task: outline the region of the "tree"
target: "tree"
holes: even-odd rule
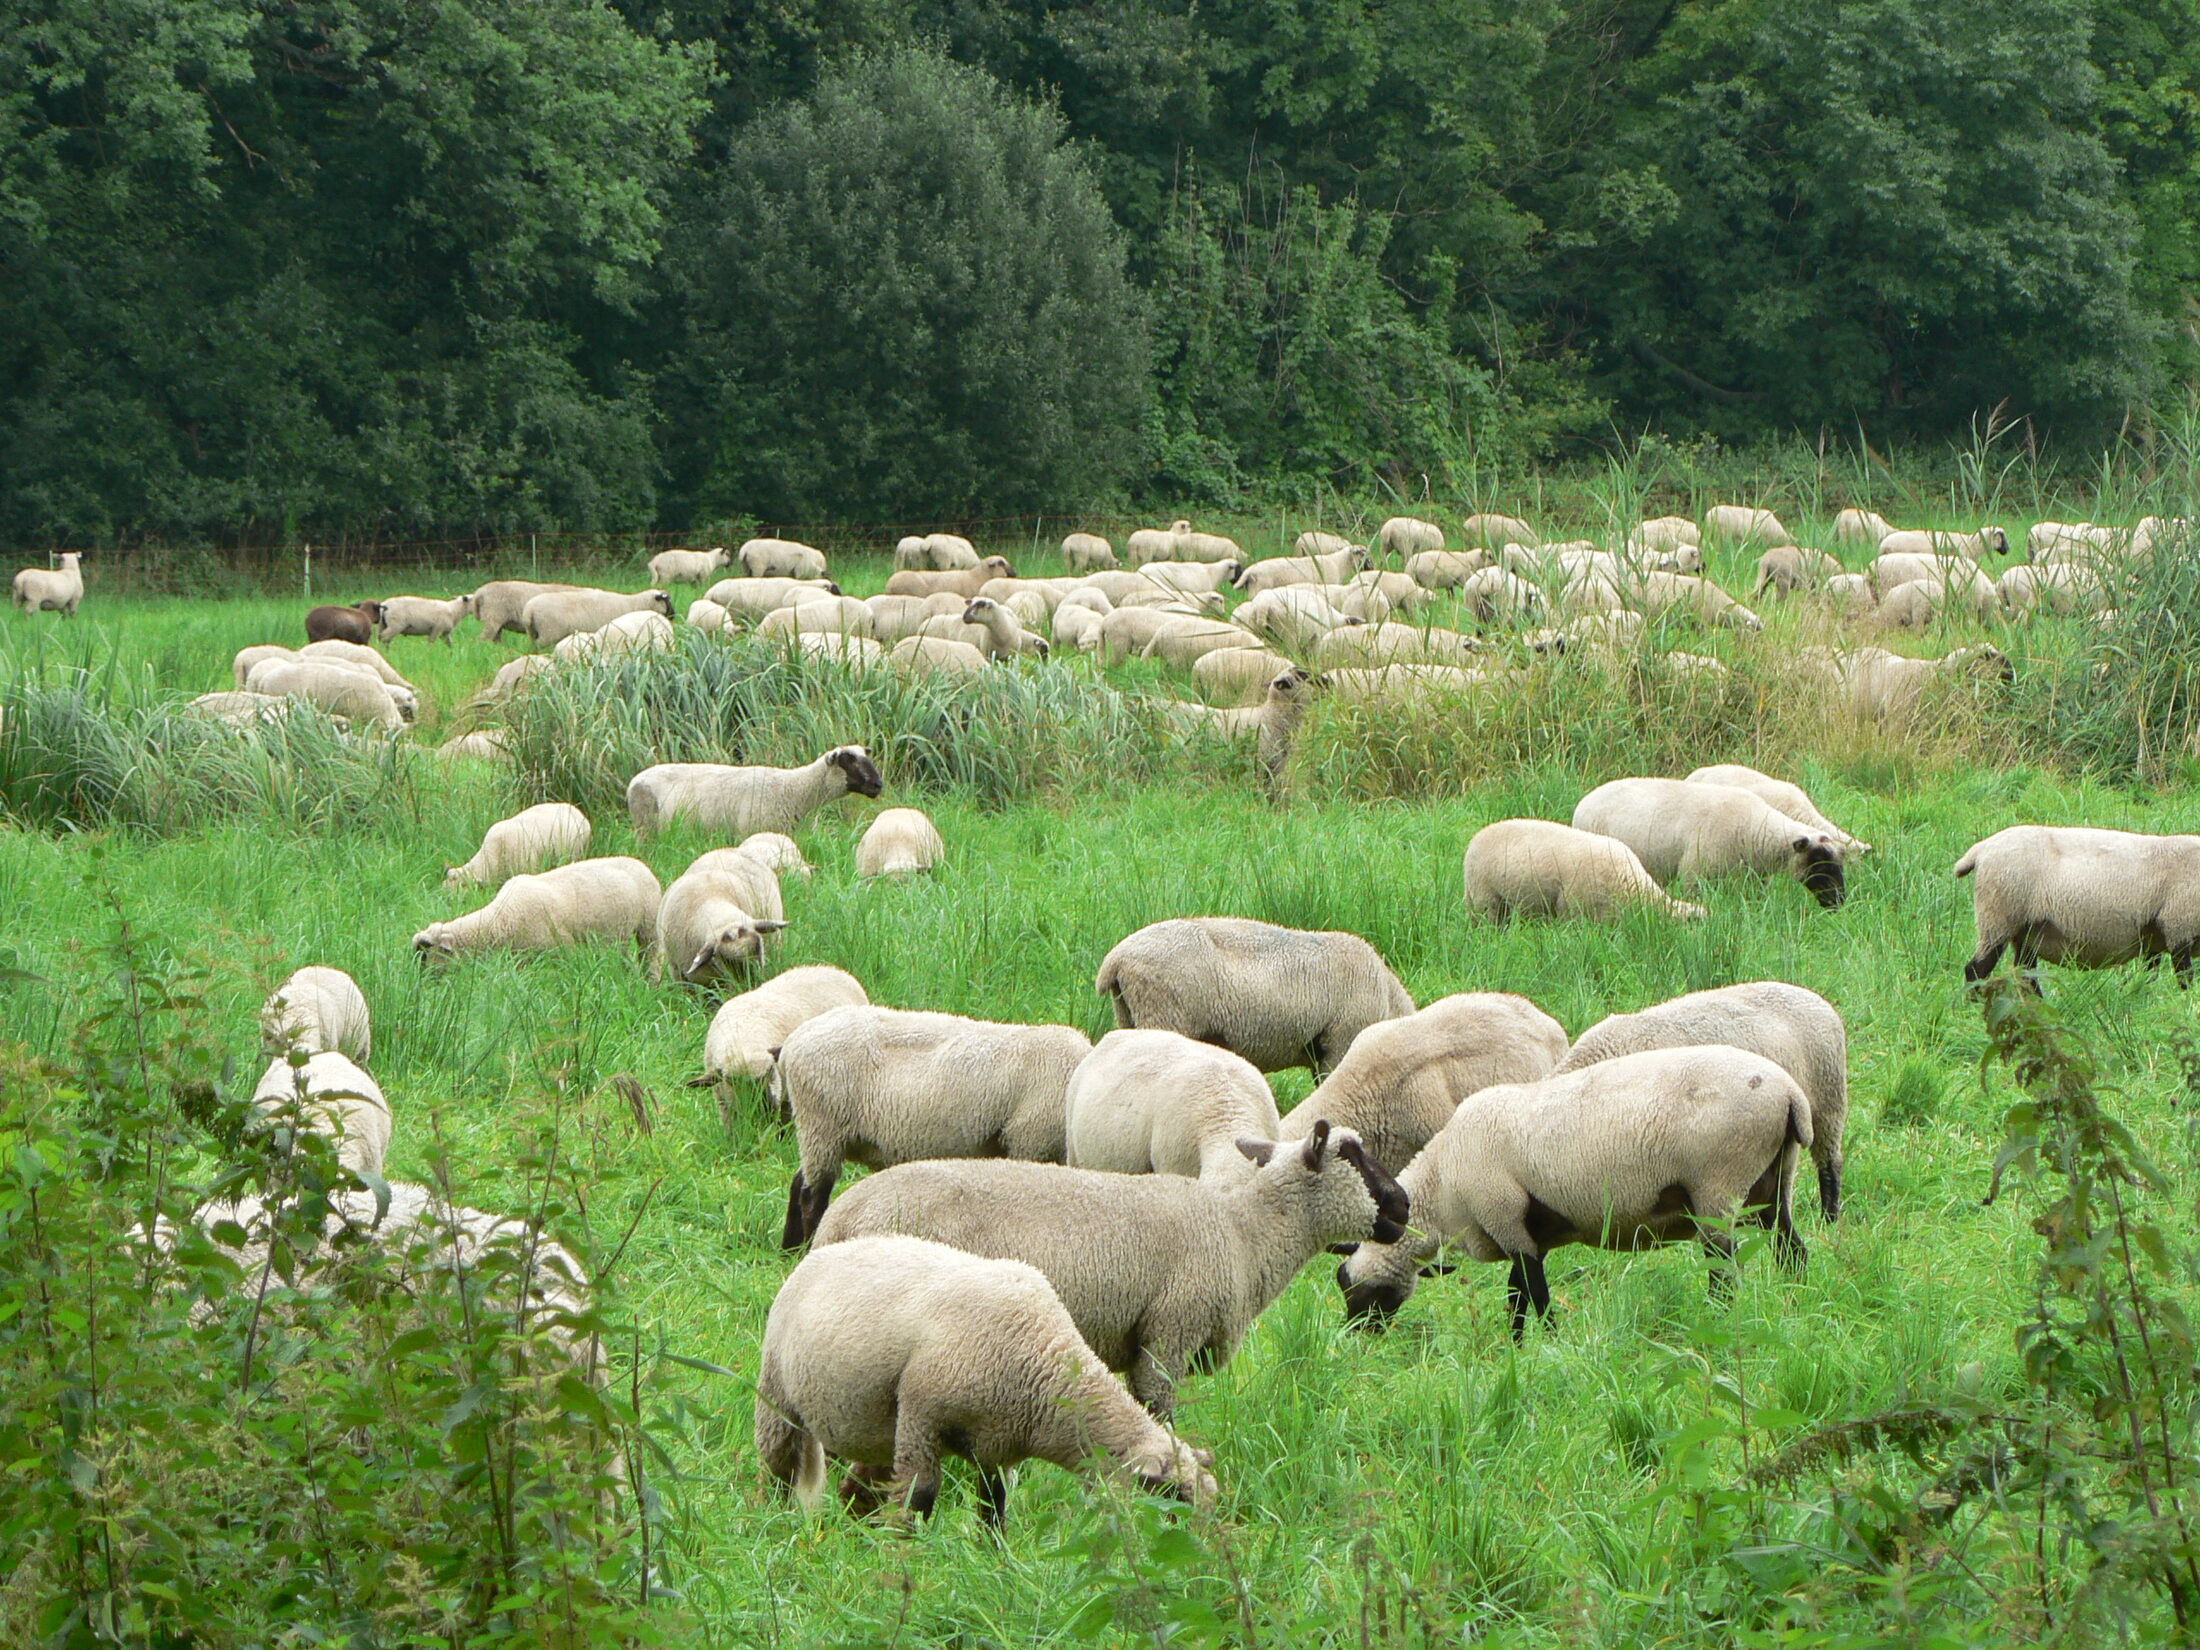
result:
[[[1085,163],[1066,145],[1059,115],[1011,96],[989,76],[915,47],[858,56],[823,80],[809,99],[766,111],[732,140],[720,184],[679,266],[687,319],[677,403],[677,464],[703,514],[748,513],[783,521],[945,518],[1084,502],[1120,478],[1146,391],[1146,344],[1118,233]]]

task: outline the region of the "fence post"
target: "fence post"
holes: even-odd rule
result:
[[[310,604],[312,597],[312,564],[310,542],[303,545],[303,593],[305,601]]]
[[[539,563],[537,555],[537,534],[530,532],[530,567],[531,579],[539,579]]]

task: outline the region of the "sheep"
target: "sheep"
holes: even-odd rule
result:
[[[794,638],[796,652],[805,659],[820,661],[854,670],[865,669],[884,663],[887,651],[873,639],[834,632],[800,634]]]
[[[1699,527],[1692,519],[1679,516],[1665,516],[1639,522],[1626,538],[1629,549],[1637,552],[1668,553],[1688,549],[1700,549],[1702,537]]]
[[[1394,610],[1401,607],[1379,588],[1355,582],[1341,585],[1320,584],[1286,588],[1301,588],[1324,600],[1335,610],[1349,619],[1357,619],[1364,623],[1380,623],[1390,618]]]
[[[990,661],[984,652],[968,642],[927,635],[905,637],[887,652],[886,661],[890,667],[908,674],[962,676],[985,675],[990,668]]]
[[[930,548],[925,537],[918,535],[905,535],[897,541],[893,556],[893,569],[898,570],[930,570],[933,566]]]
[[[1080,573],[1119,566],[1117,554],[1108,540],[1098,535],[1080,532],[1066,535],[1060,545],[1065,564],[1072,573]]]
[[[2064,617],[2102,611],[2111,605],[2111,598],[2098,570],[2083,563],[2049,564],[2027,563],[2010,568],[1998,582],[1997,593],[2004,611],[2014,617],[2028,617],[2042,610]]]
[[[1470,575],[1457,586],[1457,599],[1471,612],[1478,623],[1485,624],[1514,621],[1526,616],[1540,615],[1546,607],[1545,593],[1534,584],[1503,567],[1486,567]]]
[[[1125,1481],[1205,1506],[1217,1496],[1211,1456],[1178,1440],[1134,1402],[1080,1337],[1070,1315],[1040,1272],[1015,1260],[988,1259],[916,1238],[884,1236],[846,1243],[805,1257],[781,1286],[767,1316],[753,1408],[755,1444],[769,1474],[810,1510],[822,1502],[828,1456],[851,1464],[842,1495],[865,1511],[890,1498],[921,1519],[935,1510],[943,1455],[962,1455],[977,1467],[982,1517],[993,1528],[1003,1524],[1011,1479],[1004,1470],[1033,1458],[1082,1474],[1098,1459]]]
[[[1240,545],[1227,536],[1200,531],[1184,530],[1172,534],[1171,553],[1166,557],[1148,559],[1157,560],[1208,562],[1236,561],[1242,564],[1244,557]]]
[[[58,569],[26,568],[15,573],[12,586],[12,603],[27,614],[44,610],[59,611],[64,618],[74,618],[85,590],[81,562],[82,552],[60,553]]]
[[[444,960],[463,952],[487,949],[548,950],[593,939],[631,938],[645,950],[652,940],[662,889],[654,873],[637,858],[610,857],[577,861],[539,874],[515,874],[502,884],[488,905],[449,921],[432,923],[415,935],[411,944],[419,961]]]
[[[944,614],[960,614],[972,599],[950,592],[926,597],[899,595],[878,595],[866,599],[864,605],[869,611],[872,637],[887,646],[919,632],[926,621]]]
[[[1631,542],[1625,546],[1626,559],[1644,571],[1702,574],[1705,565],[1704,554],[1699,546],[1686,545],[1667,551],[1650,551]]]
[[[372,647],[334,638],[312,642],[297,650],[297,657],[304,659],[325,659],[340,662],[373,675],[393,690],[404,690],[393,695],[403,704],[407,696],[416,696],[413,684]]]
[[[1463,520],[1461,530],[1463,540],[1471,547],[1495,550],[1507,544],[1533,545],[1541,542],[1541,536],[1525,521],[1500,514],[1487,512],[1470,515]]]
[[[1703,537],[1741,545],[1774,546],[1794,543],[1793,537],[1772,511],[1760,508],[1719,505],[1707,509],[1702,524]]]
[[[973,543],[967,538],[952,533],[936,532],[926,536],[926,543],[935,567],[942,570],[960,570],[976,566],[980,559]]]
[[[1532,1083],[1550,1074],[1569,1050],[1564,1027],[1525,997],[1498,993],[1462,993],[1442,998],[1405,1017],[1366,1028],[1326,1080],[1282,1120],[1277,1138],[1287,1142],[1306,1138],[1320,1120],[1357,1133],[1373,1161],[1394,1176],[1442,1129],[1463,1096],[1499,1084]]]
[[[784,577],[806,579],[827,578],[828,566],[824,553],[804,544],[776,538],[752,538],[742,544],[735,556],[749,578]]]
[[[300,656],[298,651],[279,644],[255,644],[239,650],[233,657],[232,671],[235,687],[242,692],[252,669],[267,659],[295,660]]]
[[[1623,841],[1547,821],[1511,818],[1478,829],[1466,847],[1463,865],[1466,908],[1502,925],[1516,915],[1611,920],[1632,905],[1648,905],[1680,920],[1701,920],[1705,908],[1671,898]]]
[[[301,1047],[275,1057],[266,1068],[250,1099],[262,1118],[276,1119],[291,1112],[302,1126],[333,1141],[339,1165],[356,1175],[382,1175],[392,1131],[391,1109],[379,1086],[349,1055],[333,1050],[310,1052]],[[349,986],[349,977],[330,970],[305,971],[335,974]],[[358,1007],[363,1031],[364,1001]]]
[[[622,614],[639,611],[654,611],[669,620],[673,611],[670,596],[660,588],[625,594],[597,588],[547,592],[528,601],[522,613],[522,627],[526,635],[539,646],[550,646],[572,634],[600,629]]]
[[[742,767],[702,763],[653,765],[640,771],[628,785],[627,802],[636,835],[646,839],[682,817],[706,830],[744,837],[756,831],[789,831],[812,811],[848,793],[876,798],[884,789],[880,772],[863,746],[836,747],[802,768]]]
[[[1410,555],[1403,564],[1405,573],[1426,588],[1433,590],[1454,588],[1489,565],[1486,553],[1480,550],[1454,551],[1438,549]]]
[[[1871,852],[1871,845],[1847,833],[1825,816],[1801,787],[1740,764],[1721,764],[1699,767],[1686,776],[1686,782],[1726,786],[1749,791],[1787,817],[1826,833],[1842,846],[1847,856]]]
[[[800,1161],[790,1187],[782,1244],[791,1251],[810,1239],[824,1215],[843,1163],[852,1160],[874,1169],[919,1159],[1003,1156],[1059,1163],[1064,1151],[1064,1097],[1071,1073],[1093,1047],[1083,1033],[1069,1026],[1004,1024],[939,1013],[850,1005],[810,1019],[786,1038],[773,1071],[773,1093],[793,1117]]]
[[[474,856],[462,864],[445,866],[444,888],[451,889],[480,884],[497,885],[517,873],[536,872],[583,857],[592,841],[592,824],[582,810],[567,802],[537,804],[490,826]]]
[[[1998,618],[2003,610],[1996,582],[1973,567],[1965,566],[1962,570],[1902,581],[1887,591],[1875,610],[1876,620],[1886,628],[1923,628],[1950,607],[1968,611],[1981,624]]]
[[[1496,1086],[1466,1097],[1442,1130],[1398,1179],[1415,1214],[1414,1230],[1397,1245],[1363,1244],[1340,1265],[1337,1276],[1349,1318],[1386,1320],[1410,1298],[1422,1267],[1451,1245],[1477,1260],[1510,1262],[1508,1291],[1513,1337],[1523,1339],[1528,1311],[1547,1316],[1551,1300],[1543,1258],[1569,1242],[1628,1251],[1696,1237],[1717,1263],[1730,1261],[1735,1240],[1721,1224],[1750,1213],[1772,1232],[1782,1261],[1799,1270],[1808,1254],[1792,1220],[1792,1179],[1799,1153],[1815,1139],[1810,1101],[1795,1078],[1770,1059],[1736,1048],[1714,1045],[1632,1053],[1529,1084]],[[1715,1299],[1727,1285],[1728,1264],[1714,1264],[1710,1281]]]
[[[1173,710],[1192,725],[1229,739],[1253,733],[1264,784],[1272,796],[1277,791],[1300,723],[1311,697],[1321,688],[1321,680],[1286,662],[1269,680],[1263,699],[1255,706],[1220,709],[1191,705],[1174,705]]]
[[[1325,670],[1318,679],[1325,697],[1339,704],[1402,703],[1425,704],[1433,700],[1454,699],[1467,692],[1505,679],[1502,674],[1441,665],[1411,663]]]
[[[733,1103],[733,1079],[740,1078],[761,1082],[768,1076],[779,1049],[799,1026],[837,1007],[869,1005],[868,995],[855,977],[835,967],[813,965],[789,969],[750,990],[728,999],[715,1013],[704,1039],[704,1074],[688,1081],[688,1088],[715,1087],[722,1107]]]
[[[990,658],[997,659],[1029,655],[1045,659],[1051,649],[1044,639],[1026,630],[1021,622],[1006,606],[988,597],[981,596],[970,599],[961,615],[962,623],[979,629],[985,640],[974,644]]]
[[[1753,600],[1769,591],[1784,594],[1820,585],[1845,570],[1836,558],[1821,550],[1790,545],[1767,549],[1757,562],[1757,576],[1749,594]]]
[[[706,592],[707,599],[746,619],[757,619],[780,607],[793,605],[813,592],[825,595],[841,595],[839,584],[829,579],[759,578],[735,577],[719,581]]]
[[[1622,652],[1640,647],[1647,622],[1640,613],[1629,611],[1587,614],[1574,618],[1562,626],[1528,632],[1523,639],[1535,653],[1561,656],[1578,651]]]
[[[484,641],[494,641],[506,630],[526,633],[523,617],[527,604],[540,595],[584,588],[565,583],[535,581],[503,580],[486,583],[473,593],[473,611],[480,623]]]
[[[791,837],[779,832],[766,830],[752,833],[743,839],[738,846],[742,852],[750,856],[779,876],[794,876],[806,881],[812,876],[814,868],[804,857],[799,847]]]
[[[1695,576],[1651,571],[1642,576],[1633,593],[1641,610],[1652,619],[1683,610],[1705,625],[1717,625],[1749,631],[1762,630],[1762,620],[1714,582]]]
[[[1322,530],[1306,530],[1297,535],[1292,542],[1292,555],[1304,557],[1329,554],[1348,549],[1366,550],[1366,546],[1360,545],[1342,535]]]
[[[1628,778],[1608,782],[1589,793],[1574,809],[1573,826],[1627,843],[1651,877],[1668,886],[1677,878],[1699,879],[1745,869],[1766,876],[1791,875],[1824,907],[1838,907],[1845,898],[1845,846],[1829,833],[1785,816],[1755,793],[1734,787],[1661,778]]]
[[[1249,595],[1293,584],[1322,584],[1347,581],[1367,564],[1367,551],[1361,547],[1349,546],[1344,549],[1322,555],[1269,558],[1244,566],[1235,582],[1238,589]]]
[[[1003,557],[996,555],[985,558],[972,568],[952,571],[923,571],[909,570],[893,573],[885,588],[885,594],[924,596],[952,594],[968,598],[980,594],[988,581],[995,578],[1015,577],[1013,566]]]
[[[1973,892],[1978,945],[1963,974],[1968,984],[1985,980],[2009,949],[2031,990],[2037,993],[2040,961],[2080,968],[2110,967],[2139,959],[2153,967],[2166,954],[2181,988],[2189,987],[2194,943],[2200,939],[2200,835],[2159,835],[2079,827],[2012,826],[1972,845],[1953,867],[1956,878],[1976,877]]]
[[[1234,622],[1269,643],[1299,652],[1309,650],[1325,633],[1360,622],[1336,610],[1311,586],[1290,586],[1265,591],[1242,604],[1233,616]]]
[[[1404,1236],[1408,1200],[1350,1131],[1320,1123],[1302,1143],[1244,1140],[1237,1147],[1257,1164],[1256,1173],[1232,1187],[1174,1175],[1129,1176],[1030,1162],[919,1162],[888,1169],[850,1190],[825,1218],[815,1237],[819,1253],[865,1237],[900,1234],[931,1239],[971,1254],[1024,1260],[1045,1275],[1085,1339],[1108,1368],[1128,1375],[1132,1393],[1156,1418],[1168,1419],[1187,1369],[1226,1367],[1251,1325],[1315,1254],[1335,1243],[1393,1242]]]
[[[267,999],[260,1012],[264,1051],[273,1054],[296,1050],[308,1055],[336,1051],[363,1065],[371,1056],[371,1027],[367,1002],[357,983],[347,972],[323,966],[307,966],[294,971]]]
[[[1150,562],[1138,570],[1138,576],[1145,581],[1177,594],[1206,595],[1234,585],[1246,566],[1242,561],[1226,559],[1214,562]]]
[[[652,983],[661,981],[668,967],[682,982],[697,983],[733,977],[754,967],[764,957],[766,937],[787,927],[777,875],[768,864],[742,847],[714,849],[699,855],[665,891],[654,918],[654,950],[650,967]]]
[[[1560,590],[1555,601],[1556,613],[1565,620],[1603,613],[1616,613],[1627,610],[1627,600],[1617,579],[1596,571],[1570,577]]]
[[[874,818],[857,845],[856,860],[858,877],[866,879],[932,871],[944,857],[944,843],[934,822],[921,809],[895,808],[884,810]]]
[[[333,660],[266,659],[253,667],[245,683],[247,691],[307,700],[329,713],[357,723],[370,723],[394,732],[401,729],[405,719],[389,687],[368,674]]]
[[[1366,939],[1346,932],[1298,930],[1243,918],[1200,917],[1163,920],[1139,929],[1109,950],[1096,975],[1095,990],[1110,999],[1120,1028],[1168,1029],[1231,1049],[1265,1072],[1307,1065],[1317,1077],[1335,1066],[1357,1034],[1369,1025],[1413,1013],[1414,1004],[1401,983]]]
[[[1354,625],[1329,631],[1318,638],[1313,649],[1314,662],[1321,668],[1382,665],[1399,663],[1471,666],[1485,645],[1458,632],[1440,628],[1423,629],[1407,624],[1387,623],[1375,625]]]
[[[1059,647],[1090,651],[1099,645],[1101,622],[1112,606],[1101,607],[1073,599],[1067,600],[1056,609],[1052,626],[1053,642]],[[1094,596],[1097,601],[1105,602],[1106,598],[1095,591]]]
[[[1166,606],[1119,606],[1102,616],[1094,647],[1104,663],[1115,664],[1131,657],[1144,655],[1149,645],[1173,625],[1186,620],[1203,627],[1222,623],[1207,619],[1191,609],[1173,603]],[[1247,645],[1255,640],[1249,633],[1226,627],[1235,633],[1235,639],[1217,632],[1218,645]]]
[[[527,679],[554,668],[551,657],[538,654],[521,654],[512,658],[498,668],[489,684],[476,697],[477,703],[494,703],[504,700],[516,692]]]
[[[1027,631],[1043,631],[1051,626],[1053,605],[1041,591],[1026,589],[1013,592],[1004,599],[999,599],[999,605],[1016,619]]]
[[[1891,523],[1875,512],[1851,506],[1838,512],[1832,524],[1833,542],[1846,546],[1860,546],[1876,552],[1884,540],[1895,531]]]
[[[1147,575],[1146,566],[1175,564],[1147,564],[1136,569],[1104,570],[1084,576],[1077,580],[1064,600],[1079,596],[1088,599],[1095,594],[1106,597],[1107,607],[1122,605],[1129,601],[1147,600],[1165,602],[1199,594],[1192,591],[1180,591]],[[1183,564],[1196,567],[1203,564]]]
[[[1441,552],[1445,547],[1445,533],[1440,525],[1424,520],[1402,516],[1386,519],[1379,528],[1376,543],[1382,556],[1402,563],[1407,557],[1424,552]]]
[[[240,730],[261,727],[281,720],[288,714],[289,700],[273,695],[239,690],[206,693],[191,699],[185,708],[193,713],[208,717]]]
[[[2007,533],[1999,526],[1985,526],[1973,532],[1965,533],[1942,530],[1912,530],[1891,532],[1882,538],[1878,547],[1878,555],[1907,554],[1942,558],[1959,557],[1975,563],[1984,561],[1989,555],[2007,555],[2009,550]]]
[[[1861,617],[1876,610],[1877,600],[1867,574],[1843,573],[1831,576],[1815,594],[1820,603],[1838,617]]]
[[[310,609],[305,618],[305,630],[309,642],[336,639],[362,645],[372,641],[374,628],[380,621],[380,604],[373,601],[363,601],[353,606],[322,605]]]
[[[1839,1012],[1821,996],[1801,987],[1779,981],[1756,981],[1692,993],[1630,1013],[1610,1015],[1585,1031],[1558,1063],[1556,1071],[1563,1074],[1618,1057],[1653,1049],[1725,1044],[1771,1060],[1795,1078],[1809,1101],[1814,1137],[1809,1148],[1816,1167],[1821,1213],[1829,1222],[1839,1219],[1848,1092],[1846,1027]]]
[[[385,645],[397,636],[420,636],[450,645],[457,624],[473,613],[473,597],[469,594],[445,600],[408,596],[389,597],[380,603],[380,623],[379,638]]]
[[[1201,696],[1210,703],[1248,709],[1265,701],[1269,686],[1279,674],[1294,667],[1290,658],[1266,648],[1249,646],[1213,650],[1202,655],[1192,663],[1190,675]]]
[[[511,755],[499,730],[490,729],[471,732],[453,739],[434,749],[433,755],[446,760],[464,758],[501,762],[510,761]]]
[[[1165,620],[1154,629],[1139,655],[1160,660],[1180,670],[1187,670],[1205,652],[1256,644],[1259,639],[1240,627],[1225,620],[1201,616],[1172,614],[1163,609]],[[1127,611],[1119,609],[1114,618]]]
[[[1065,1095],[1065,1162],[1068,1166],[1126,1174],[1185,1175],[1228,1187],[1251,1177],[1254,1165],[1235,1146],[1238,1138],[1278,1139],[1279,1119],[1273,1095],[1261,1073],[1236,1054],[1167,1031],[1117,1029],[1106,1034],[1072,1074]]]
[[[1814,669],[1852,712],[1868,720],[1897,722],[1905,718],[1929,684],[1968,676],[2006,681],[2013,677],[2013,668],[2006,656],[1993,646],[1983,645],[1955,649],[1941,659],[1908,659],[1877,648],[1858,648],[1835,656],[1802,655],[1804,667]]]
[[[719,546],[706,551],[683,549],[668,549],[651,556],[647,566],[649,581],[653,587],[666,588],[679,583],[709,585],[718,573],[730,564],[732,557],[726,548]]]
[[[671,652],[678,642],[672,621],[659,612],[644,610],[621,614],[599,629],[575,632],[560,639],[553,648],[553,655],[558,661],[571,662],[635,652]]]
[[[818,593],[765,614],[754,632],[760,639],[790,639],[799,635],[832,633],[867,638],[875,638],[874,615],[866,603],[856,598]]]
[[[1135,567],[1151,561],[1174,559],[1174,546],[1177,535],[1190,532],[1189,520],[1179,519],[1166,529],[1136,529],[1126,539],[1125,556],[1130,565]]]

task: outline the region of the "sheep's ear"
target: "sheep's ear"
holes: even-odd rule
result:
[[[1792,845],[1797,854],[1807,852],[1811,844],[1809,837],[1798,837]]]
[[[1318,1119],[1306,1142],[1303,1154],[1304,1164],[1309,1171],[1317,1171],[1321,1167],[1329,1145],[1331,1126],[1329,1119]]]
[[[771,919],[758,919],[752,925],[759,934],[765,934],[777,932],[783,930],[789,926],[789,922],[785,920]]]
[[[700,972],[711,960],[714,954],[713,948],[705,947],[694,956],[682,971],[682,979],[691,979]]]
[[[1256,1165],[1265,1166],[1271,1161],[1276,1147],[1274,1142],[1247,1137],[1238,1137],[1234,1143],[1241,1154]]]

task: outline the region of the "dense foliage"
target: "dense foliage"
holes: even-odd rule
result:
[[[1957,8],[1909,0],[1529,0],[1037,4],[1035,0],[452,1],[425,13],[384,0],[145,0],[120,8],[37,0],[0,26],[0,532],[21,542],[666,526],[731,516],[863,520],[1298,490],[1436,484],[1619,427],[1747,440],[1793,431],[1880,443],[1956,437],[1996,406],[2053,444],[2139,428],[2200,369],[2190,312],[2200,237],[2200,5],[2193,0],[1992,0]]]

